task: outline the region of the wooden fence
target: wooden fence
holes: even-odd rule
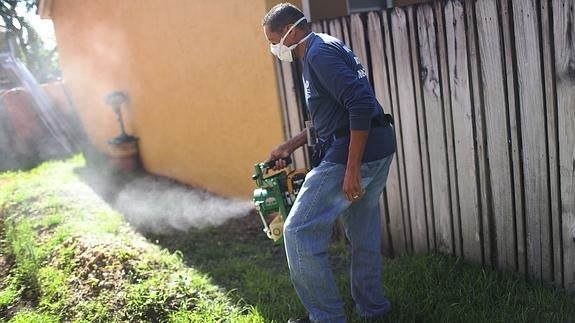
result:
[[[384,250],[387,255],[436,251],[462,257],[468,262],[523,274],[535,279],[548,281],[569,289],[575,289],[575,0],[438,0],[433,3],[361,14],[313,23],[315,32],[326,32],[341,39],[348,44],[363,62],[378,98],[386,111],[394,115],[398,149],[381,204],[384,220]],[[277,68],[285,110],[286,136],[298,134],[306,117],[297,64],[278,63]],[[306,164],[308,151],[300,151],[295,155],[296,165]]]

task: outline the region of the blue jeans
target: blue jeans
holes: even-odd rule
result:
[[[343,192],[343,181],[346,169],[345,165],[323,161],[320,165],[309,172],[292,208],[284,226],[284,240],[291,279],[299,298],[309,313],[310,320],[314,322],[345,322],[346,319],[341,298],[328,262],[328,250],[331,239],[333,224],[340,215],[343,219],[346,235],[350,241],[352,254],[351,265],[351,291],[358,313],[362,317],[373,317],[382,315],[390,310],[390,302],[384,297],[381,276],[382,269],[381,252],[381,222],[379,206],[379,199],[386,182],[393,155],[383,159],[361,164],[362,184],[366,191],[362,199],[353,203],[347,200]]]

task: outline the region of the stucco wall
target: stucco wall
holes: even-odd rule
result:
[[[242,1],[228,0],[178,0],[164,1],[150,0],[128,1],[106,0],[77,1],[73,0],[53,0],[51,10],[51,17],[54,22],[64,78],[89,133],[98,147],[107,151],[107,140],[119,134],[120,130],[111,108],[104,103],[104,96],[114,90],[128,91],[132,103],[125,112],[127,131],[141,138],[141,152],[144,166],[149,172],[166,176],[228,196],[249,197],[254,186],[251,177],[253,163],[266,158],[270,149],[283,139],[281,112],[272,58],[261,28],[261,19],[266,10],[265,0]]]

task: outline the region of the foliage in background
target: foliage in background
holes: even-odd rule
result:
[[[37,0],[2,0],[0,3],[0,53],[5,52],[11,52],[20,58],[40,83],[46,82],[61,77],[58,59],[58,53],[56,48],[50,49],[45,46],[43,41],[37,32],[34,28],[18,8],[23,8],[28,12],[35,12],[37,9]],[[0,87],[7,87],[7,83],[14,83],[7,74],[0,71]]]

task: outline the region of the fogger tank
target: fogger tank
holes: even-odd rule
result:
[[[260,163],[255,165],[255,174],[251,177],[255,180],[257,187],[253,193],[253,201],[255,208],[263,223],[264,227],[264,231],[268,237],[278,243],[282,241],[283,233],[283,225],[304,181],[307,169],[298,169],[290,172],[285,168],[277,172],[267,173],[274,166],[275,160],[267,163]],[[292,163],[289,157],[285,159],[288,164]]]

